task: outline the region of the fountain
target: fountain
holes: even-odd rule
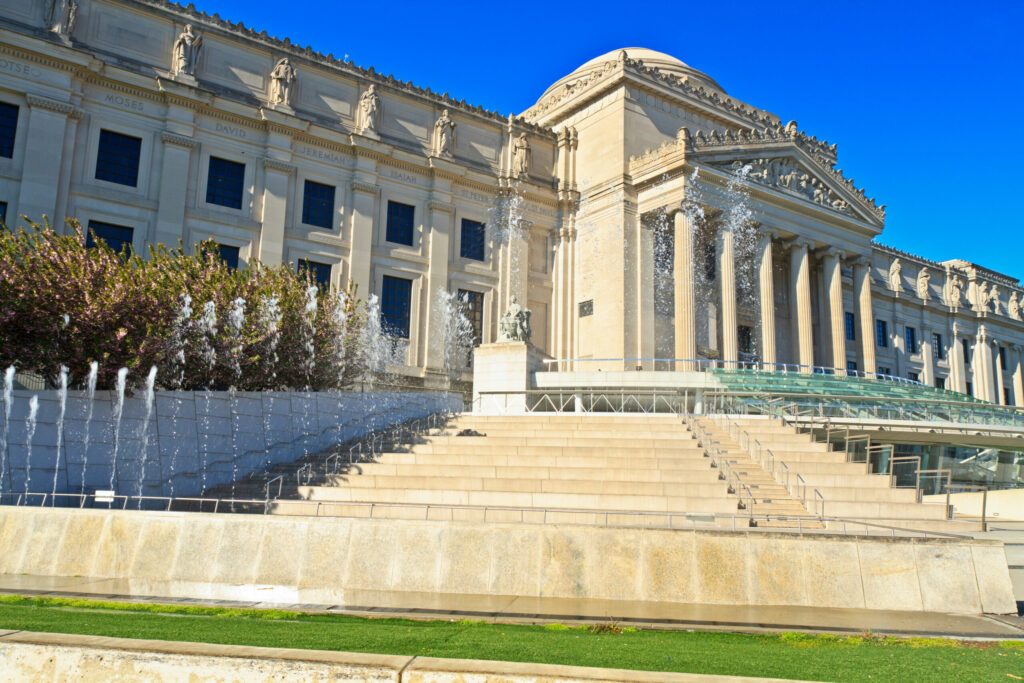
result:
[[[142,499],[148,453],[148,442],[149,426],[152,416],[154,402],[155,388],[155,382],[157,374],[157,369],[154,365],[148,373],[145,385],[144,394],[145,409],[144,418],[141,435],[141,449],[140,472],[138,482],[138,495],[140,498],[138,502],[139,510],[142,506]]]
[[[436,301],[441,321],[438,331],[442,336],[442,347],[444,351],[444,364],[448,377],[448,386],[450,391],[451,385],[469,365],[474,339],[474,329],[465,312],[467,303],[465,300],[459,300],[456,294],[439,287],[436,294]]]
[[[60,457],[64,439],[64,425],[67,403],[68,381],[68,368],[65,366],[61,366],[58,391],[59,409],[56,432],[56,453],[53,480],[51,494],[57,494],[58,477],[60,470]],[[54,496],[54,505],[56,500]]]
[[[4,425],[3,438],[0,442],[0,493],[3,493],[3,483],[5,474],[7,470],[7,444],[10,428],[10,419],[13,402],[13,385],[15,373],[15,366],[9,366],[4,373],[3,390],[2,396],[4,419]]]
[[[110,485],[109,488],[112,492],[116,490],[117,465],[120,441],[120,430],[123,413],[126,385],[126,381],[128,373],[128,368],[120,368],[117,374],[115,400],[113,411],[114,430],[113,431],[113,451],[111,467]]]
[[[81,470],[81,482],[80,493],[84,494],[85,490],[88,459],[88,453],[90,438],[90,429],[94,414],[95,397],[98,375],[98,362],[94,361],[89,364],[89,372],[87,378],[86,389],[87,411],[85,426],[84,430],[83,451]]]
[[[30,491],[32,464],[32,460],[33,442],[37,424],[37,419],[39,404],[38,395],[34,395],[30,398],[29,405],[29,411],[26,426],[26,459],[25,463],[26,473],[24,487],[24,491],[26,495],[26,502]]]

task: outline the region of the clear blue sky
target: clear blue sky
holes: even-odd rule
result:
[[[547,86],[592,57],[620,47],[639,46],[666,52],[711,75],[734,97],[800,123],[802,130],[839,145],[839,167],[889,210],[882,242],[932,259],[965,258],[1018,278],[1024,278],[1023,172],[1018,168],[1024,159],[1024,1],[910,1],[794,0],[770,3],[715,0],[663,2],[422,2],[418,3],[238,0],[195,0],[199,9],[340,57],[346,55],[354,62],[504,113],[519,112],[531,105]]]

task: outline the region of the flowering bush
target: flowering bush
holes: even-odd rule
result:
[[[366,364],[360,341],[366,314],[352,291],[322,292],[305,273],[297,273],[288,266],[270,267],[255,263],[245,269],[231,270],[220,260],[215,243],[202,243],[191,255],[161,246],[151,249],[148,258],[114,252],[99,239],[96,247],[88,247],[80,224],[69,220],[70,233],[62,235],[43,225],[16,232],[0,231],[0,368],[15,365],[19,372],[38,373],[52,382],[65,364],[76,381],[82,382],[92,361],[99,363],[99,387],[112,387],[119,367],[128,367],[130,376],[140,380],[152,365],[158,367],[157,384],[170,389],[214,389],[341,388],[362,377]]]

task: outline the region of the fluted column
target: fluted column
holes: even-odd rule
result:
[[[990,402],[994,402],[994,386],[993,367],[990,342],[985,328],[982,324],[979,328],[976,338],[975,355],[975,396]]]
[[[870,277],[870,262],[868,257],[861,257],[854,262],[854,287],[858,310],[860,343],[861,370],[868,373],[875,373],[877,370],[875,348],[873,307]]]
[[[674,285],[675,359],[694,359],[697,354],[695,313],[693,233],[692,222],[685,212],[679,210],[674,213],[674,261],[673,265]],[[693,362],[676,361],[676,370],[682,371],[696,369]]]
[[[1019,407],[1024,406],[1024,346],[1016,346],[1015,351],[1016,359],[1012,379],[1014,401],[1014,405]]]
[[[921,329],[922,335],[920,342],[922,362],[923,366],[922,379],[923,383],[929,386],[934,386],[935,380],[933,341],[931,335],[926,328],[922,325]]]
[[[723,227],[719,234],[719,266],[721,291],[723,358],[727,368],[738,368],[737,292],[736,287],[734,251],[734,235],[731,229]]]
[[[846,364],[845,326],[843,300],[841,266],[841,260],[844,256],[843,252],[833,248],[828,250],[825,254],[824,265],[827,293],[828,291],[832,360],[832,364],[837,373],[845,374]]]
[[[952,342],[950,347],[950,351],[952,356],[950,363],[950,389],[960,393],[966,393],[966,359],[964,353],[963,343],[960,338],[958,325],[955,322],[952,327]]]
[[[991,341],[990,350],[994,347],[993,358],[995,377],[995,403],[1002,405],[1006,404],[1005,396],[1004,373],[1005,369],[1002,364],[999,352],[1000,347],[997,342]]]
[[[769,231],[762,234],[759,270],[759,290],[761,327],[761,354],[765,369],[772,370],[777,360],[774,299],[774,281],[773,240],[778,235]]]
[[[810,242],[798,238],[792,245],[790,255],[790,279],[791,299],[794,309],[792,317],[793,323],[793,337],[797,352],[797,362],[802,366],[801,371],[810,373],[813,362],[813,338],[811,300],[809,250]]]

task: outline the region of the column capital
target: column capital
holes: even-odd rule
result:
[[[380,188],[378,185],[357,180],[353,180],[351,185],[354,192],[360,192],[377,196],[380,192]]]
[[[781,235],[780,231],[776,229],[762,228],[760,230],[760,236],[762,240],[773,241],[780,239]]]
[[[196,140],[193,138],[172,133],[168,131],[163,131],[160,135],[161,141],[167,144],[171,144],[186,148],[194,148],[197,144]]]
[[[846,256],[846,252],[842,250],[835,247],[828,247],[821,251],[822,257],[827,258],[835,258],[839,261],[845,260]]]
[[[297,167],[293,164],[279,160],[266,157],[263,160],[264,169],[273,170],[287,174],[291,174],[297,170]]]
[[[75,118],[79,118],[82,114],[82,110],[71,103],[56,100],[31,94],[27,94],[26,99],[30,107],[34,109],[43,109]]]
[[[807,251],[813,248],[814,244],[812,240],[802,237],[795,237],[788,244],[789,248],[793,250],[800,250]]]
[[[444,202],[437,200],[430,200],[428,203],[428,208],[432,211],[439,212],[454,213],[455,209],[453,204]]]

